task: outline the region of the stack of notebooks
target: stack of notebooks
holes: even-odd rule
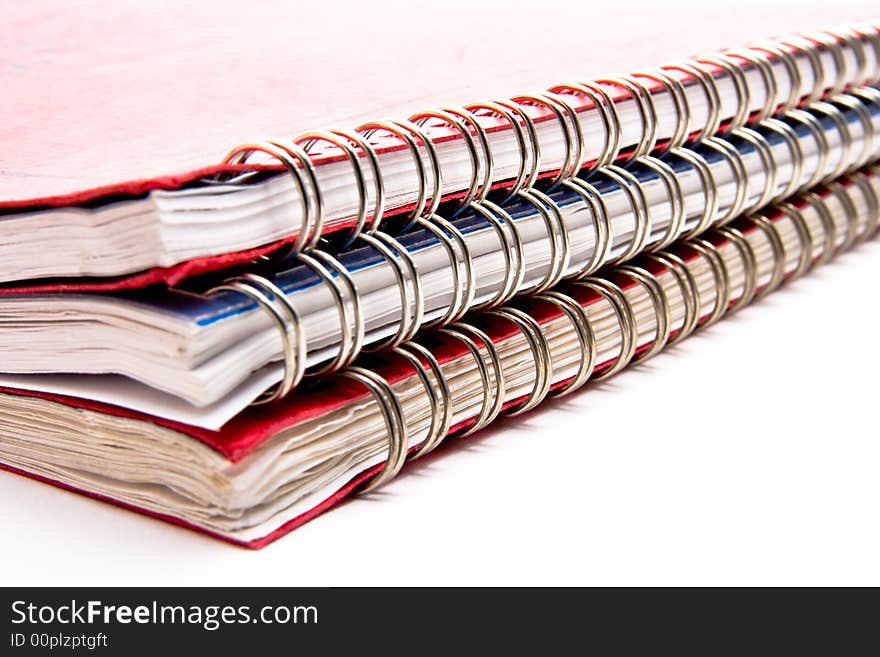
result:
[[[526,413],[550,397],[569,394],[659,352],[876,235],[880,215],[880,23],[858,23],[841,28],[783,37],[628,74],[556,84],[543,91],[281,138],[256,139],[232,149],[219,165],[195,174],[37,198],[0,197],[0,467],[247,546],[262,547],[356,493],[375,490],[442,443],[473,434],[500,416]]]

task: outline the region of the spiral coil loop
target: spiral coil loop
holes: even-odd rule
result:
[[[266,391],[253,403],[257,404],[268,403],[284,397],[302,380],[306,370],[306,346],[305,335],[302,329],[299,315],[283,291],[271,281],[257,274],[248,273],[239,277],[233,278],[210,290],[208,294],[223,291],[231,291],[243,294],[268,312],[273,321],[280,330],[284,368],[282,379],[274,388]]]
[[[390,384],[383,378],[371,370],[359,367],[350,367],[339,372],[338,375],[355,381],[363,385],[374,398],[386,424],[388,439],[388,455],[381,470],[359,490],[362,494],[375,490],[395,477],[400,471],[405,463],[408,445],[408,430],[401,404]]]
[[[526,398],[516,406],[506,409],[505,414],[509,416],[515,416],[527,412],[536,406],[545,398],[549,391],[552,377],[552,358],[546,337],[535,319],[518,309],[509,307],[489,310],[487,314],[500,317],[513,323],[520,330],[527,340],[534,359],[536,375],[532,391]]]
[[[740,152],[727,141],[713,136],[702,141],[702,145],[715,151],[722,155],[728,163],[733,171],[736,188],[734,199],[727,211],[724,215],[715,219],[716,223],[725,224],[742,214],[746,204],[749,179],[749,175]],[[694,228],[694,233],[699,232]],[[705,177],[702,177],[705,185]]]
[[[788,274],[788,279],[793,280],[800,277],[808,271],[812,264],[813,242],[812,235],[801,210],[791,203],[784,203],[778,206],[779,212],[790,220],[795,229],[799,242],[798,261],[794,270]]]
[[[671,217],[665,233],[650,250],[657,250],[664,249],[677,239],[683,230],[685,222],[685,208],[684,193],[680,182],[673,169],[665,162],[654,157],[646,156],[636,160],[639,164],[654,171],[663,182],[666,188],[670,201]]]
[[[662,286],[656,277],[647,269],[634,265],[622,265],[617,270],[641,284],[649,293],[656,316],[656,322],[655,337],[649,348],[631,359],[633,363],[649,358],[665,347],[669,340],[672,320],[669,300]]]
[[[682,259],[677,255],[671,252],[647,254],[646,258],[659,264],[673,275],[682,293],[682,298],[684,305],[684,314],[682,325],[677,334],[668,339],[667,344],[672,345],[690,335],[696,328],[698,324],[700,303],[698,291],[698,284],[693,274]]]
[[[394,348],[394,352],[401,356],[413,366],[422,382],[432,407],[431,422],[425,439],[419,447],[412,453],[411,458],[416,459],[433,450],[440,444],[447,434],[451,425],[453,406],[451,392],[448,382],[436,357],[425,347],[415,342],[411,342]],[[428,375],[429,370],[436,383],[436,387],[432,384],[431,379]],[[428,365],[426,369],[422,363],[422,358]]]
[[[766,179],[762,190],[758,198],[751,204],[744,208],[745,213],[767,205],[776,194],[778,170],[771,146],[762,134],[750,128],[739,128],[730,132],[732,136],[747,142],[755,149],[762,163],[762,169]]]
[[[534,206],[543,220],[548,234],[551,254],[551,263],[544,281],[540,283],[528,293],[539,293],[557,284],[563,277],[570,261],[570,245],[568,233],[562,218],[560,209],[549,196],[534,189],[529,191],[522,191],[518,194]]]
[[[636,321],[633,310],[623,291],[615,284],[610,281],[591,277],[577,282],[577,285],[586,287],[602,297],[609,303],[619,323],[621,340],[619,353],[613,364],[601,373],[592,377],[592,381],[599,381],[614,375],[626,366],[633,358],[637,345]]]
[[[601,78],[594,81],[598,84],[617,87],[625,90],[636,104],[640,115],[643,127],[640,140],[635,146],[631,155],[623,163],[649,154],[655,147],[657,139],[657,127],[658,117],[652,94],[643,83],[631,76],[616,76],[607,78]]]
[[[409,252],[393,238],[386,234],[378,231],[372,234],[363,234],[359,238],[379,252],[391,267],[397,280],[402,314],[396,334],[387,340],[370,345],[370,351],[396,346],[412,338],[421,326],[424,312],[424,296],[417,268]]]
[[[738,299],[728,307],[727,314],[732,313],[749,304],[754,298],[758,284],[757,258],[754,248],[739,229],[731,226],[722,226],[715,230],[717,234],[734,245],[738,252],[743,264],[744,278],[743,287]]]
[[[761,127],[774,133],[781,137],[789,151],[792,171],[784,188],[769,200],[774,201],[791,196],[800,187],[800,183],[803,173],[804,153],[796,133],[790,125],[778,119],[772,118],[762,122]]]
[[[579,178],[563,181],[564,186],[576,193],[589,209],[594,220],[593,225],[595,233],[595,240],[590,259],[572,276],[576,279],[586,277],[594,272],[608,260],[612,247],[612,230],[608,210],[601,193],[591,184]]]
[[[648,205],[642,185],[632,173],[616,165],[611,165],[600,172],[618,184],[619,188],[626,196],[631,207],[634,219],[633,238],[629,245],[621,255],[612,262],[627,260],[643,250],[651,233],[650,217],[648,211]]]
[[[630,78],[644,78],[659,83],[664,89],[671,99],[676,113],[675,130],[668,140],[667,148],[677,148],[685,144],[690,133],[691,111],[689,100],[683,83],[674,76],[669,74],[666,70],[660,68],[655,70],[637,71]]]
[[[729,273],[724,258],[713,243],[703,238],[694,238],[685,243],[701,254],[709,264],[715,281],[715,298],[713,308],[701,325],[707,327],[719,320],[728,310],[730,303],[730,288]]]
[[[729,56],[722,54],[714,56],[705,56],[696,60],[697,62],[714,66],[724,71],[730,78],[733,83],[737,100],[737,108],[727,127],[721,134],[726,134],[733,130],[743,127],[748,122],[751,100],[751,96],[748,81],[742,68],[735,63]]]
[[[485,332],[468,323],[459,322],[440,329],[440,333],[450,336],[462,342],[471,354],[477,366],[482,383],[483,393],[483,403],[479,414],[471,427],[460,435],[467,436],[483,428],[495,419],[500,413],[503,407],[506,388],[501,360],[497,350],[493,342]],[[478,345],[474,338],[482,342],[489,356],[490,362],[494,375],[494,381],[490,379],[488,367],[484,361]]]
[[[571,297],[555,290],[538,295],[535,299],[540,299],[551,304],[568,317],[574,327],[582,356],[578,361],[578,369],[574,376],[564,385],[550,394],[554,397],[562,397],[576,390],[586,383],[593,372],[598,354],[596,337],[586,313],[581,305]]]
[[[326,283],[331,291],[338,312],[341,334],[338,355],[323,366],[312,370],[309,375],[318,375],[344,368],[353,361],[363,348],[365,336],[365,330],[361,299],[347,270],[332,256],[316,249],[309,254],[303,253],[298,254],[298,259],[311,269]]]
[[[773,263],[770,280],[763,288],[758,290],[754,298],[758,301],[780,286],[785,276],[785,248],[781,237],[774,223],[763,214],[750,215],[748,220],[760,229],[766,237],[773,253]]]

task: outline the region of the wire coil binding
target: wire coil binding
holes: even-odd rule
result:
[[[541,295],[564,280],[589,281],[602,266],[619,265],[646,251],[661,251],[683,236],[692,239],[692,248],[704,251],[720,291],[727,295],[724,274],[708,242],[697,239],[710,229],[728,226],[742,213],[753,213],[799,189],[825,181],[841,203],[852,203],[832,177],[855,169],[874,156],[878,141],[871,106],[880,109],[880,90],[859,88],[755,125],[733,129],[726,138],[710,137],[697,146],[678,146],[661,158],[640,154],[625,168],[613,163],[585,179],[578,177],[561,180],[559,190],[569,191],[592,217],[593,245],[589,255],[575,262],[565,209],[548,192],[523,187],[515,192],[515,202],[529,204],[545,229],[550,263],[542,279],[526,284],[526,249],[519,227],[504,205],[486,199],[485,173],[494,165],[490,156],[484,169],[479,168],[482,134],[452,109],[416,116],[410,126],[401,124],[388,128],[409,136],[413,158],[421,159],[417,123],[432,120],[448,122],[471,136],[475,165],[466,209],[482,219],[496,236],[503,261],[503,280],[492,297],[476,304],[477,282],[469,239],[448,219],[435,212],[429,217],[414,216],[414,226],[430,233],[447,257],[452,284],[451,298],[440,314],[426,323],[426,296],[417,262],[400,240],[375,227],[368,214],[356,242],[370,246],[387,265],[398,289],[401,315],[392,335],[367,345],[365,312],[354,278],[338,258],[320,249],[298,252],[296,259],[311,270],[329,291],[339,320],[338,350],[324,363],[306,370],[306,342],[294,302],[266,278],[254,274],[235,278],[216,289],[240,292],[267,312],[282,332],[283,381],[260,399],[261,403],[282,398],[305,377],[341,370],[364,352],[396,347],[412,340],[421,328],[454,325],[470,310],[497,308],[519,294]],[[631,239],[623,245],[615,245],[615,227],[606,198],[609,193],[621,193],[632,219]],[[669,221],[664,230],[655,231],[656,206],[649,204],[648,179],[659,183],[669,206]],[[703,196],[697,216],[675,170],[688,164]],[[719,155],[732,172],[733,192],[723,207],[715,172]],[[681,289],[689,293],[696,285],[688,279],[682,264],[667,254],[652,261],[675,271]],[[432,155],[424,159],[425,205],[432,205],[439,193],[440,182],[431,180]],[[629,313],[619,294],[604,283],[600,292],[614,296],[620,325],[627,326]],[[677,335],[658,336],[673,343],[696,326],[690,313]],[[766,231],[771,249],[778,254],[783,247],[757,214],[758,229]],[[782,281],[778,270],[754,296],[760,297]],[[760,164],[760,172],[747,168],[742,151],[752,151]],[[786,154],[791,173],[784,180],[778,159],[780,146]],[[635,339],[628,336],[619,360],[622,368],[633,355],[627,352]],[[735,230],[716,232],[746,250]],[[850,225],[842,243],[844,249],[856,240],[856,228]],[[720,296],[712,315],[720,318],[729,304]],[[645,286],[646,271],[629,270],[627,274]],[[325,133],[312,133],[299,149],[304,151]],[[841,147],[832,153],[828,136],[830,130]],[[560,125],[571,121],[563,108],[559,110]],[[659,310],[664,304],[657,294],[651,298]],[[512,110],[498,105],[511,119],[517,121]],[[818,166],[807,168],[809,152]],[[521,173],[526,180],[533,174],[527,166]],[[834,126],[828,129],[817,116]]]
[[[227,153],[223,163],[241,168],[260,154],[286,169],[301,200],[300,217],[292,233],[296,235],[293,247],[295,253],[317,249],[331,220],[327,215],[328,195],[319,177],[322,159],[337,155],[348,162],[358,201],[353,214],[343,218],[353,226],[342,239],[341,247],[350,247],[361,234],[379,231],[389,207],[382,164],[382,140],[388,149],[409,151],[418,180],[406,229],[422,218],[431,220],[445,196],[461,194],[460,209],[482,201],[493,187],[504,187],[507,201],[523,190],[530,190],[546,174],[553,186],[586,171],[635,160],[662,151],[674,151],[690,141],[739,130],[751,122],[763,122],[780,110],[791,113],[803,105],[837,96],[846,90],[880,81],[880,26],[864,23],[841,30],[828,30],[803,36],[780,38],[627,75],[554,85],[545,91],[505,99],[422,111],[405,120],[372,121],[353,129],[312,130],[290,139],[265,139],[241,144]],[[473,173],[466,189],[443,189],[445,174],[437,144],[451,132],[459,137]],[[499,178],[492,150],[499,148],[487,128],[489,119],[502,120],[516,142],[520,168],[512,178]],[[558,166],[546,163],[539,123],[556,121],[564,141],[564,154]],[[594,118],[601,123],[604,140],[601,151],[590,160],[587,155],[586,129]],[[657,105],[658,94],[666,95],[676,116],[670,133],[662,134]],[[736,99],[732,115],[727,116],[719,87],[720,75],[732,83]],[[691,101],[692,91],[706,96],[706,117],[699,123]],[[641,126],[634,137],[621,118],[626,107],[633,108]],[[782,78],[772,64],[781,62]],[[812,80],[811,88],[803,90],[804,80]],[[757,98],[764,98],[759,108],[752,105]],[[833,71],[822,62],[825,53]],[[749,73],[756,71],[757,86]]]
[[[844,250],[835,244],[836,220],[809,222],[806,214],[830,215],[830,190],[811,191],[757,214],[740,217],[734,224],[720,227],[708,236],[684,241],[667,251],[646,254],[640,262],[620,266],[599,277],[579,282],[577,287],[589,289],[608,305],[618,322],[616,334],[599,344],[587,308],[597,300],[578,301],[573,292],[545,291],[525,303],[547,303],[568,319],[574,342],[579,354],[577,370],[551,394],[555,374],[551,336],[520,304],[493,309],[481,317],[493,316],[514,325],[533,358],[535,373],[530,390],[516,399],[506,399],[510,390],[501,353],[512,348],[493,343],[487,332],[477,327],[480,315],[439,332],[460,341],[476,362],[483,402],[472,424],[458,435],[468,435],[492,422],[509,402],[504,414],[514,416],[532,409],[548,396],[567,396],[590,381],[601,381],[631,363],[648,358],[698,329],[706,327],[783,284],[794,281],[817,264]],[[425,440],[412,452],[413,459],[436,448],[447,437],[454,411],[443,368],[429,350],[418,343],[408,343],[393,352],[406,358],[422,383],[432,415]],[[392,388],[378,374],[355,367],[341,373],[363,383],[376,398],[388,428],[388,461],[364,490],[372,490],[394,476],[403,466],[407,433],[402,407]],[[841,220],[856,230],[856,238],[849,246],[875,235],[880,224],[879,169],[869,173],[857,172],[838,184],[850,203],[844,203]],[[654,316],[654,335],[643,345],[646,349],[635,357],[639,338],[634,306],[640,294],[649,298]],[[767,263],[759,263],[751,235],[761,235],[771,243],[770,282],[758,293],[758,282]],[[714,280],[709,296],[698,286],[695,273],[700,263],[710,266]],[[674,300],[666,290],[677,288],[683,310],[679,332],[672,336]],[[617,344],[618,354],[597,373],[598,354],[605,351]],[[798,254],[793,269],[786,268],[789,248]],[[609,279],[623,277],[635,284],[622,287]],[[675,285],[667,289],[661,279],[666,273],[672,276]],[[789,221],[795,236],[785,237],[783,222]],[[814,247],[823,243],[821,258],[813,260]],[[735,287],[733,272],[741,270],[742,282]],[[571,345],[557,333],[553,343]],[[735,271],[731,257],[740,261]],[[723,249],[727,243],[734,245],[732,250]],[[856,194],[864,195],[860,202],[855,201]]]

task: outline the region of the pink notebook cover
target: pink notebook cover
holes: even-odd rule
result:
[[[877,9],[869,3],[837,3],[831,13],[826,3],[808,1],[793,7],[768,7],[756,2],[729,8],[672,5],[606,6],[575,2],[540,14],[533,6],[511,2],[469,3],[457,0],[439,6],[399,3],[364,6],[352,3],[241,3],[217,0],[207,9],[199,2],[144,3],[127,0],[109,5],[91,0],[80,0],[58,5],[7,3],[0,31],[5,48],[0,58],[0,144],[0,211],[92,202],[112,197],[141,195],[153,189],[173,189],[223,170],[218,164],[232,146],[256,137],[289,136],[316,127],[355,125],[359,120],[404,115],[426,107],[515,94],[563,81],[633,70],[771,36],[868,18]],[[154,283],[176,284],[187,277],[244,263],[285,245],[280,241],[244,251],[206,257],[116,278],[43,281],[0,286],[0,294],[133,289]]]
[[[429,3],[244,3],[227,0],[166,2],[73,0],[65,3],[5,2],[0,23],[0,86],[3,90],[0,117],[0,209],[80,203],[115,194],[140,194],[152,188],[174,188],[212,172],[229,149],[242,141],[269,136],[290,136],[303,130],[399,115],[446,103],[459,103],[545,88],[553,82],[630,71],[779,34],[871,18],[875,3],[806,1],[786,7],[748,2],[729,7],[697,6],[570,3],[537,8],[533,3],[450,1],[437,6]]]

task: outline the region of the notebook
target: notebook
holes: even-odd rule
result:
[[[0,284],[26,291],[130,289],[157,282],[177,283],[188,276],[241,263],[286,247],[315,247],[322,236],[349,247],[358,233],[431,211],[439,200],[464,202],[485,192],[558,177],[638,154],[662,151],[682,140],[767,115],[776,108],[876,79],[880,54],[877,24],[865,23],[718,52],[718,47],[757,35],[754,17],[765,13],[761,31],[793,24],[790,12],[759,10],[748,19],[715,9],[699,33],[675,40],[688,27],[666,19],[664,46],[646,37],[662,7],[639,14],[640,31],[630,32],[624,22],[612,36],[626,39],[627,48],[595,48],[584,65],[579,39],[561,39],[567,28],[547,22],[524,37],[522,23],[509,21],[506,30],[479,29],[479,38],[450,37],[461,58],[479,61],[487,92],[509,81],[500,98],[508,98],[519,84],[550,90],[513,96],[513,102],[448,90],[450,75],[468,75],[470,66],[443,67],[443,47],[419,43],[425,54],[409,65],[372,51],[340,73],[336,59],[315,53],[326,21],[349,39],[359,38],[371,15],[342,19],[329,8],[302,17],[294,8],[268,7],[254,14],[229,2],[215,4],[209,17],[195,4],[182,3],[175,12],[128,3],[111,16],[85,21],[104,12],[87,1],[51,12],[29,3],[13,6],[7,19],[9,63],[2,77],[13,103],[1,130],[6,149],[0,161]],[[441,30],[471,24],[485,12],[487,21],[504,7],[492,3],[487,8],[459,8],[472,20],[448,23],[444,12],[406,7],[406,18]],[[263,52],[245,59],[212,44],[234,41],[249,30],[259,33]],[[140,33],[140,24],[158,25],[167,47],[165,57],[151,52],[155,40]],[[634,75],[583,83],[593,74],[625,70],[632,61]],[[366,83],[382,89],[381,102],[360,102]],[[432,55],[438,60],[422,84],[409,84]],[[345,131],[309,130],[341,115]],[[427,113],[410,99],[414,92],[439,103]],[[574,18],[590,21],[597,9],[568,7]],[[677,43],[709,53],[688,59]],[[573,74],[566,84],[552,84],[553,76]],[[383,118],[410,119],[402,126]],[[678,60],[663,66],[666,52]],[[314,67],[301,65],[304,51]],[[281,146],[265,142],[278,134]],[[176,65],[184,57],[191,71]]]
[[[603,166],[546,190],[522,190],[506,201],[483,201],[447,220],[438,215],[392,237],[382,232],[363,236],[354,247],[332,253],[316,250],[280,261],[247,265],[243,270],[181,288],[133,292],[0,295],[0,359],[3,363],[0,385],[86,397],[216,430],[258,398],[289,394],[306,375],[339,370],[365,350],[393,346],[413,337],[421,328],[450,323],[472,309],[495,306],[519,294],[535,294],[561,281],[587,277],[605,264],[623,262],[643,251],[668,245],[681,235],[692,235],[869,163],[880,155],[880,91],[872,87],[857,87],[813,103],[688,146],[676,146],[663,156],[638,156],[630,164]]]
[[[460,51],[461,35],[441,45],[444,58],[466,57],[478,50],[487,76],[474,95],[441,94],[448,72],[425,79],[415,58],[397,67],[373,49],[338,78],[316,69],[301,73],[322,84],[300,86],[286,72],[308,68],[289,57],[325,43],[327,31],[280,8],[269,9],[279,23],[221,3],[212,9],[223,21],[184,3],[177,12],[125,5],[79,35],[64,22],[92,7],[88,0],[58,14],[23,6],[8,20],[21,63],[0,70],[17,92],[18,118],[3,125],[11,146],[0,172],[0,466],[244,545],[262,547],[355,492],[368,492],[392,480],[407,464],[454,437],[469,436],[501,416],[531,412],[545,399],[613,375],[875,235],[880,217],[880,24],[867,21],[752,42],[741,18],[715,16],[706,32],[671,25],[662,42],[685,30],[693,56],[628,63],[654,43],[635,33],[599,50],[628,75],[581,71],[580,39],[559,39],[560,22],[528,40],[511,30],[490,30]],[[296,122],[330,99],[350,113],[341,128],[305,129],[327,123],[329,111],[280,137],[228,136],[252,125],[249,117],[278,118],[279,102],[293,89]],[[70,101],[96,81],[112,82],[89,98],[94,120],[66,121],[82,130],[63,141],[49,100]],[[352,53],[372,20],[328,14],[343,52]],[[409,27],[425,10],[441,27],[450,15],[472,19],[484,9],[454,5],[393,13]],[[355,89],[377,57],[386,68],[364,78],[390,84],[371,107],[357,104]],[[229,30],[272,57],[232,58],[219,45]],[[153,24],[170,36],[161,55],[135,26]],[[502,55],[511,38],[535,70],[518,69]],[[510,79],[544,90],[525,94],[493,87]],[[394,21],[378,20],[391,50],[414,34],[389,38]],[[192,164],[209,142],[227,157]],[[722,34],[742,33],[742,46],[720,50]],[[291,47],[290,23],[304,39]],[[595,20],[589,8],[577,8],[576,17]],[[638,18],[653,29],[651,10]]]
[[[880,170],[875,166],[836,180],[764,210],[593,276],[472,315],[390,350],[366,357],[333,376],[318,378],[275,405],[251,407],[216,432],[105,404],[53,394],[6,388],[0,394],[0,460],[4,468],[121,505],[249,547],[260,548],[333,506],[357,489],[369,490],[390,480],[411,460],[430,452],[451,436],[465,437],[500,416],[528,412],[548,396],[572,393],[587,383],[602,380],[734,312],[876,234],[880,217]]]

